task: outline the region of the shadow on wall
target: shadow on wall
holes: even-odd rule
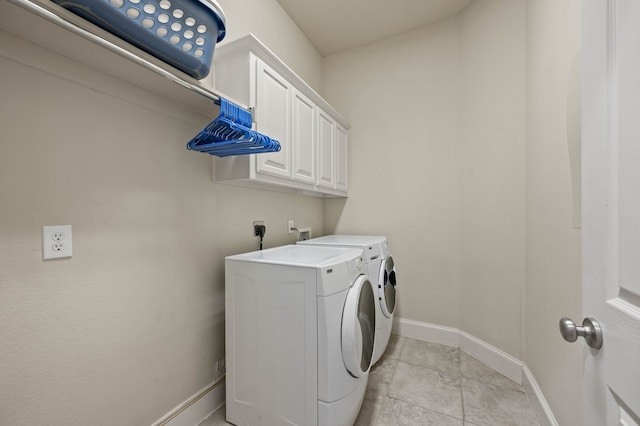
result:
[[[347,202],[349,198],[332,198],[324,200],[324,227],[325,235],[335,234]]]
[[[581,94],[580,89],[581,76],[580,72],[581,56],[581,52],[578,52],[573,58],[569,75],[567,89],[567,139],[569,155],[572,185],[573,211],[573,228],[581,229],[581,125]]]

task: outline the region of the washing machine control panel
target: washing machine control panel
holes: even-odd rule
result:
[[[364,260],[362,256],[360,256],[356,258],[349,261],[348,262],[348,269],[352,277],[355,277],[362,274],[366,274],[366,266]]]
[[[390,252],[386,239],[382,245],[382,256],[386,258],[387,257],[389,256]]]

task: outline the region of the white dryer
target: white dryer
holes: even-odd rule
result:
[[[365,272],[362,250],[354,249],[289,245],[266,250],[227,257],[225,264],[226,415],[228,422],[238,425],[353,425],[363,400],[372,361],[376,326],[375,299],[372,285]]]
[[[375,281],[376,293],[376,322],[377,326],[373,359],[374,364],[378,361],[386,349],[391,333],[396,303],[396,268],[392,257],[390,253],[386,237],[382,236],[338,235],[332,235],[297,242],[299,245],[312,246],[359,248],[363,251],[363,255],[367,268],[367,274]]]

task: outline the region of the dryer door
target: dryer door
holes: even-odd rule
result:
[[[396,302],[396,268],[392,256],[388,256],[382,263],[380,271],[378,291],[378,296],[382,310],[385,316],[391,318],[395,310]]]
[[[371,365],[373,353],[376,326],[375,321],[375,299],[371,283],[367,275],[360,275],[348,291],[343,312],[342,323],[342,350],[344,363],[349,373],[357,378],[367,374]]]

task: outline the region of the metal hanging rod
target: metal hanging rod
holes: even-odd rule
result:
[[[95,26],[91,23],[59,6],[50,1],[36,0],[8,0],[16,5],[84,38],[158,74],[194,92],[214,101],[219,101],[221,97],[227,99],[250,112],[250,108],[225,95],[204,87],[196,80],[189,76],[181,77],[174,72],[172,67],[141,51],[140,54],[134,53],[128,49],[137,49],[119,38]],[[106,35],[97,35],[96,31],[104,32]],[[193,82],[187,81],[192,78]],[[141,54],[147,57],[142,57]]]

